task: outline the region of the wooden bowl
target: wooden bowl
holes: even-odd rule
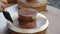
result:
[[[23,29],[13,25],[12,23],[8,21],[8,25],[9,31],[11,34],[45,34],[47,28],[49,24],[49,22],[47,18],[43,15],[39,13],[37,13],[37,17],[40,16],[44,18],[42,19],[46,18],[47,20],[48,21],[44,21],[38,20],[36,26],[37,24],[37,27],[32,29]],[[18,17],[17,16],[15,13],[13,16],[13,19]],[[38,17],[38,19],[39,19],[39,18]],[[42,25],[41,26],[41,24],[42,24]]]

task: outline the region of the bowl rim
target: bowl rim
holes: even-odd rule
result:
[[[41,4],[43,4],[47,2],[47,0],[38,0],[38,3],[32,4],[27,3],[22,1],[23,0],[19,0],[26,5],[26,6],[33,7],[37,7],[37,4],[39,8],[40,4],[42,6]],[[32,6],[30,6],[30,5],[31,5]]]

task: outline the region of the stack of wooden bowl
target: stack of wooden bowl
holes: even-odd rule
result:
[[[42,4],[35,6],[37,7],[32,7],[31,5],[27,6],[25,6],[25,3],[24,6],[22,2],[20,2],[20,0],[8,0],[9,3],[16,3],[18,1],[19,7],[19,8],[24,7],[27,7],[36,9],[40,12],[43,12],[41,11],[45,12],[47,7],[47,1],[49,0],[40,0],[38,1],[43,1],[43,3],[40,3]],[[37,0],[33,0],[35,1]],[[32,0],[30,0],[30,1],[31,1]]]

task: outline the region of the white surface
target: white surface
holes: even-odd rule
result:
[[[5,31],[7,27],[7,21],[4,16],[2,12],[0,12],[0,34],[5,34],[6,32]],[[10,12],[11,15],[15,13],[16,13],[17,9],[16,11],[17,8],[14,6],[16,5],[6,8],[6,11]],[[14,10],[14,11],[13,12],[13,10]]]

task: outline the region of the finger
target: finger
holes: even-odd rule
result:
[[[0,3],[0,10],[1,12],[3,8],[1,6],[1,1]]]
[[[1,7],[4,8],[6,8],[6,5],[2,3],[1,2]]]
[[[0,6],[0,12],[4,11],[3,10],[2,6],[1,8]]]
[[[7,0],[1,0],[1,2],[7,5]]]
[[[7,0],[0,0],[2,2],[7,2]]]

